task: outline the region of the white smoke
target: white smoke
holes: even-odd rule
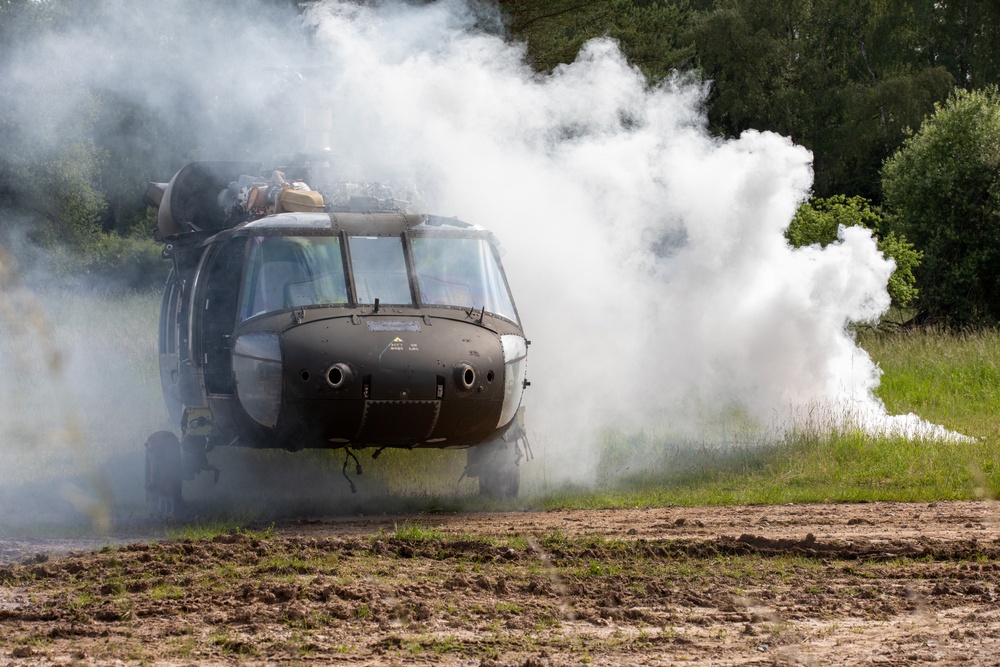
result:
[[[58,104],[44,105],[45,97],[23,96],[23,114],[37,119],[28,130],[58,144],[60,123],[85,110],[86,100],[75,96],[80,80],[158,113],[164,125],[195,134],[212,154],[191,155],[191,159],[269,158],[279,127],[299,125],[305,108],[329,118],[311,133],[312,145],[286,146],[284,151],[331,148],[341,165],[359,177],[407,175],[417,180],[433,212],[458,217],[493,229],[506,248],[505,266],[531,346],[526,400],[531,437],[575,461],[603,427],[668,429],[692,438],[707,437],[722,415],[736,413],[775,435],[812,421],[835,428],[853,422],[873,431],[932,432],[918,418],[890,418],[874,394],[880,371],[849,334],[849,323],[875,319],[889,306],[885,285],[892,268],[866,230],[849,229],[831,246],[791,249],[782,236],[797,206],[809,194],[812,178],[810,153],[775,134],[750,132],[730,141],[709,134],[703,108],[707,87],[683,75],[652,88],[609,39],[587,43],[575,62],[543,76],[525,65],[525,48],[481,29],[484,9],[456,0],[417,5],[386,1],[363,4],[331,0],[312,4],[294,31],[285,14],[265,15],[248,7],[224,13],[175,2],[110,5],[103,19],[72,34],[55,35],[10,64],[6,78],[31,91],[65,91]]]
[[[334,147],[380,168],[419,170],[437,209],[491,227],[507,245],[506,267],[532,345],[528,402],[533,431],[570,453],[593,441],[595,430],[610,425],[634,429],[662,426],[695,436],[733,408],[774,434],[805,426],[839,428],[855,424],[874,432],[943,433],[913,417],[891,418],[873,393],[881,372],[849,332],[850,323],[876,320],[890,305],[885,285],[894,265],[880,255],[868,230],[844,229],[840,243],[792,250],[783,233],[812,184],[811,154],[783,137],[751,131],[730,142],[709,135],[702,107],[707,88],[682,76],[652,89],[610,40],[587,43],[575,62],[542,77],[526,68],[521,47],[473,29],[475,17],[456,1],[425,6],[321,4],[307,15],[317,31],[317,51],[335,74],[323,89],[336,101]]]

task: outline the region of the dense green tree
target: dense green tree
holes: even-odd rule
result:
[[[799,34],[808,15],[805,4],[794,2],[773,3],[762,0],[716,2],[693,19],[690,34],[697,47],[697,62],[703,73],[712,83],[709,111],[714,128],[733,137],[750,128],[775,130],[800,141],[801,119],[807,114],[804,105],[811,101],[803,96],[798,80],[802,75],[796,63],[799,53]]]
[[[913,245],[892,231],[884,232],[881,211],[868,200],[861,197],[847,197],[842,194],[827,198],[815,198],[800,205],[786,233],[789,243],[796,248],[816,244],[824,246],[837,240],[841,227],[859,226],[872,230],[877,240],[877,246],[884,256],[894,260],[896,268],[889,279],[887,288],[894,307],[907,308],[917,296],[914,271],[920,263],[922,255]]]
[[[905,235],[925,256],[916,274],[921,290],[919,306],[931,318],[945,318],[956,323],[1000,323],[1000,95],[996,87],[972,91],[958,90],[941,105],[886,163],[883,169],[883,185],[890,227]]]
[[[1000,44],[1000,3],[986,0],[941,0],[931,3],[913,3],[927,35],[927,44],[923,52],[926,58],[947,68],[960,86],[968,88],[980,88],[1000,83],[1000,54],[997,49]]]
[[[499,8],[506,14],[510,34],[527,43],[529,60],[537,70],[549,71],[560,64],[572,62],[585,41],[599,37],[610,37],[618,42],[629,62],[640,68],[650,81],[661,81],[675,70],[689,65],[693,55],[693,45],[681,37],[692,14],[686,0],[498,0]]]
[[[880,200],[879,166],[902,141],[908,128],[916,126],[933,108],[933,103],[945,99],[953,85],[953,78],[945,68],[913,56],[922,50],[927,39],[911,0],[826,0],[815,4],[809,42],[804,58],[812,66],[804,87],[823,101],[812,120],[806,141],[816,154],[816,190],[823,193],[856,193]]]
[[[655,82],[674,70],[695,66],[712,85],[707,107],[712,128],[721,135],[736,136],[747,129],[772,130],[790,137],[814,151],[817,195],[856,194],[880,202],[880,165],[902,143],[908,128],[916,127],[955,86],[979,87],[1000,81],[1000,4],[975,0],[948,0],[932,3],[909,0],[814,0],[810,2],[751,0],[617,0],[601,2],[594,0],[499,0],[512,34],[528,43],[529,59],[541,71],[572,60],[585,40],[605,35],[618,39],[625,54]]]
[[[0,155],[0,205],[34,215],[34,238],[47,246],[59,240],[77,244],[97,225],[106,206],[98,182],[104,154],[89,133],[99,112],[95,98],[86,91],[81,92],[68,82],[36,81],[21,69],[34,43],[51,31],[64,29],[76,16],[75,3],[42,2],[33,0],[8,0],[0,4],[0,51],[5,57],[0,60],[0,83],[8,93],[0,97],[0,133],[6,145]],[[61,102],[67,98],[75,101],[70,113]],[[73,137],[71,141],[56,141],[53,137]]]
[[[98,228],[101,217],[106,208],[106,202],[98,184],[105,153],[87,135],[92,117],[85,111],[54,123],[75,140],[50,143],[47,138],[20,131],[20,114],[14,112],[5,101],[0,101],[0,131],[6,140],[6,149],[0,156],[0,206],[7,207],[30,215],[34,221],[32,238],[46,246],[56,242],[77,243],[94,228]],[[8,219],[4,218],[0,220],[0,232]]]
[[[917,57],[925,43],[921,26],[909,3],[901,0],[816,0],[810,4],[788,0],[777,3],[760,0],[715,0],[692,19],[690,33],[695,43],[699,68],[713,86],[708,108],[712,128],[732,137],[747,129],[771,130],[789,136],[814,152],[817,195],[826,196],[837,193],[857,194],[879,200],[878,170],[881,163],[902,140],[907,127],[915,126],[953,87],[952,77],[945,69]]]

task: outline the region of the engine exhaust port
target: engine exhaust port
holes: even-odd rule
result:
[[[476,371],[470,364],[462,362],[456,365],[454,371],[454,378],[460,390],[465,391],[469,391],[475,386],[476,380]]]
[[[327,370],[326,379],[329,385],[335,389],[339,389],[347,385],[352,379],[352,373],[349,367],[343,363],[338,363],[333,365]]]

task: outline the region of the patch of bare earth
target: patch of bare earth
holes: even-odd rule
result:
[[[535,512],[337,519],[285,524],[259,534],[227,534],[194,541],[143,543],[27,560],[0,568],[0,664],[101,665],[142,662],[150,665],[306,663],[488,665],[652,664],[801,665],[999,664],[1000,658],[1000,512],[992,502],[770,506]]]

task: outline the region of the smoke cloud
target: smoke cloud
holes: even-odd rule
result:
[[[251,3],[106,2],[88,24],[25,45],[0,71],[7,91],[21,91],[12,104],[21,141],[40,147],[74,141],[97,91],[139,111],[145,125],[110,127],[120,141],[142,142],[151,126],[161,143],[141,148],[164,165],[163,181],[190,159],[258,159],[267,163],[275,154],[330,149],[342,174],[356,178],[412,178],[430,211],[490,227],[504,244],[506,269],[531,346],[526,400],[529,436],[565,471],[587,476],[597,432],[605,428],[659,430],[704,443],[732,416],[774,436],[809,424],[838,428],[855,424],[873,431],[934,432],[914,416],[890,417],[874,394],[880,371],[849,334],[848,323],[876,319],[890,304],[884,287],[893,266],[879,254],[868,231],[850,228],[831,246],[791,249],[782,236],[797,206],[808,195],[812,180],[810,153],[782,136],[754,131],[728,141],[709,134],[703,108],[708,85],[683,74],[652,88],[609,39],[589,42],[574,62],[542,76],[526,66],[524,46],[504,40],[500,18],[486,5],[450,0],[429,3],[316,1],[303,10]]]
[[[734,410],[775,435],[792,428],[860,426],[876,432],[936,432],[914,416],[889,417],[874,393],[880,371],[849,334],[849,323],[876,320],[890,305],[884,286],[894,266],[879,254],[867,230],[845,229],[840,242],[826,248],[791,249],[782,235],[812,182],[811,155],[784,137],[754,131],[728,142],[709,135],[702,107],[707,87],[682,76],[652,89],[607,39],[588,43],[575,62],[542,77],[527,70],[521,48],[474,28],[479,17],[456,2],[422,7],[319,4],[306,17],[316,31],[316,48],[335,73],[323,90],[337,101],[333,146],[383,169],[407,166],[420,175],[438,210],[490,226],[509,247],[505,262],[533,346],[529,369],[533,382],[528,401],[534,430],[569,453],[592,440],[595,430],[611,425],[626,429],[660,427],[703,438],[709,423]]]

